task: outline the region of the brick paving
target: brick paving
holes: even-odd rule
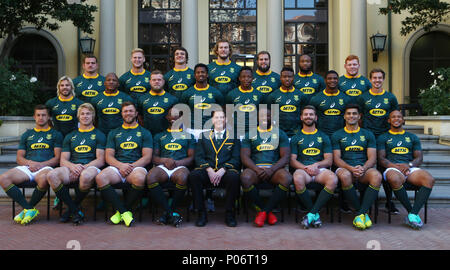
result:
[[[421,231],[414,231],[402,224],[406,213],[403,209],[399,215],[392,216],[392,224],[387,223],[387,214],[380,209],[378,221],[371,229],[364,231],[358,231],[351,227],[352,215],[343,214],[342,223],[338,223],[336,211],[334,223],[329,223],[329,218],[323,209],[322,214],[323,228],[304,230],[295,223],[294,214],[289,215],[285,214],[285,222],[272,226],[267,225],[262,228],[255,228],[251,223],[254,213],[250,212],[250,222],[246,224],[243,212],[238,217],[238,228],[229,228],[225,226],[223,220],[224,216],[223,209],[219,205],[217,212],[209,215],[209,222],[206,227],[198,228],[194,225],[195,215],[191,214],[191,221],[178,228],[157,225],[151,222],[151,214],[145,210],[142,222],[137,222],[134,227],[128,228],[123,225],[109,225],[103,221],[104,212],[98,213],[97,221],[93,221],[91,212],[87,212],[89,220],[81,226],[76,226],[58,223],[58,212],[53,210],[50,221],[46,221],[46,209],[45,204],[40,204],[38,208],[41,212],[36,221],[27,226],[16,225],[11,217],[11,204],[3,201],[0,206],[0,250],[65,250],[69,240],[78,240],[82,250],[240,250],[366,250],[368,241],[373,240],[379,241],[381,250],[403,250],[407,249],[430,250],[450,249],[450,208],[428,207],[428,222]]]

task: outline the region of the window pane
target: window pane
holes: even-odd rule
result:
[[[152,7],[158,9],[165,8],[169,8],[169,0],[152,0]]]
[[[295,8],[295,4],[296,0],[285,0],[284,3],[285,8]]]
[[[296,67],[295,56],[285,56],[284,61],[284,66],[288,66],[294,68],[294,71]]]
[[[220,8],[220,2],[222,1],[218,0],[210,0],[210,8]]]
[[[170,0],[169,5],[170,3],[170,7],[171,9],[176,8],[176,9],[181,8],[181,0]]]
[[[246,0],[246,8],[255,8],[256,10],[257,4],[257,0]]]
[[[314,72],[320,74],[318,75],[324,76],[325,74],[328,70],[328,55],[319,55],[321,56],[316,56],[316,60],[313,64],[314,70]]]
[[[316,0],[315,3],[316,1],[315,6],[317,8],[322,8],[327,7],[328,3],[328,1],[326,0]]]
[[[318,24],[316,25],[316,29],[317,37],[316,42],[325,43],[329,42],[328,41],[328,29],[327,24]]]
[[[246,25],[246,32],[244,35],[244,41],[247,42],[251,42],[256,43],[257,41],[257,28],[256,23],[249,23],[247,24]]]
[[[316,53],[319,54],[328,54],[328,44],[317,44],[316,47]]]
[[[170,27],[170,33],[168,33],[169,35],[170,43],[181,43],[181,24],[171,24]]]
[[[297,8],[314,8],[314,2],[316,1],[312,0],[297,0]]]
[[[238,3],[239,1],[242,8],[243,6],[243,2],[245,1],[241,0],[222,0],[222,7],[225,8],[234,8],[238,7]]]
[[[295,50],[294,46],[296,45],[292,44],[285,44],[284,49],[284,54],[287,55],[291,54],[295,54],[295,53],[294,49]]]
[[[313,41],[314,39],[314,25],[310,23],[302,23],[297,25],[297,38],[299,42],[304,42]]]
[[[141,7],[142,9],[146,8],[150,8],[151,6],[151,0],[142,0],[141,3]]]
[[[328,17],[327,16],[327,11],[325,10],[285,10],[285,21],[288,22],[327,22]]]
[[[296,25],[294,24],[285,24],[285,42],[294,42],[296,41],[295,37]]]

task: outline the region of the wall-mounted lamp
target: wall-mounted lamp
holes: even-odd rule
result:
[[[383,51],[385,49],[385,45],[387,37],[387,35],[386,35],[378,33],[376,34],[371,36],[370,38],[373,56],[373,62],[375,62],[377,61],[379,52]]]

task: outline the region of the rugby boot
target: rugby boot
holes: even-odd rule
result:
[[[259,211],[254,221],[254,224],[258,227],[263,227],[266,219],[267,217],[267,213],[264,211]]]

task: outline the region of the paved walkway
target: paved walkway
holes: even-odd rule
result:
[[[123,225],[108,225],[103,220],[104,215],[101,211],[96,222],[92,221],[92,213],[88,213],[89,220],[81,226],[76,226],[58,223],[58,211],[52,211],[50,221],[45,220],[46,212],[44,203],[38,207],[42,212],[35,222],[27,226],[16,225],[11,217],[11,204],[3,202],[0,205],[0,250],[20,250],[24,249],[39,250],[63,250],[72,243],[79,243],[82,250],[120,250],[124,249],[141,250],[249,250],[326,250],[346,250],[350,249],[365,250],[368,244],[374,243],[384,250],[422,249],[426,250],[431,249],[435,250],[450,249],[450,208],[428,208],[428,222],[421,231],[414,231],[403,225],[405,211],[401,211],[400,215],[393,216],[391,225],[387,223],[387,214],[380,209],[378,224],[374,224],[373,228],[365,231],[358,231],[352,228],[351,223],[352,216],[343,214],[343,223],[337,223],[336,213],[334,223],[330,223],[325,211],[321,213],[324,225],[319,229],[302,230],[295,222],[293,212],[289,217],[286,212],[286,221],[273,226],[266,225],[262,228],[257,228],[246,222],[243,213],[238,217],[238,228],[227,228],[223,222],[224,211],[219,207],[218,212],[209,215],[209,222],[205,228],[199,228],[195,227],[192,214],[190,223],[185,223],[179,228],[168,226],[161,226],[151,223],[151,215],[146,211],[141,222],[137,222],[134,227],[128,228]],[[254,215],[251,211],[250,222]],[[79,242],[68,242],[73,239]]]

